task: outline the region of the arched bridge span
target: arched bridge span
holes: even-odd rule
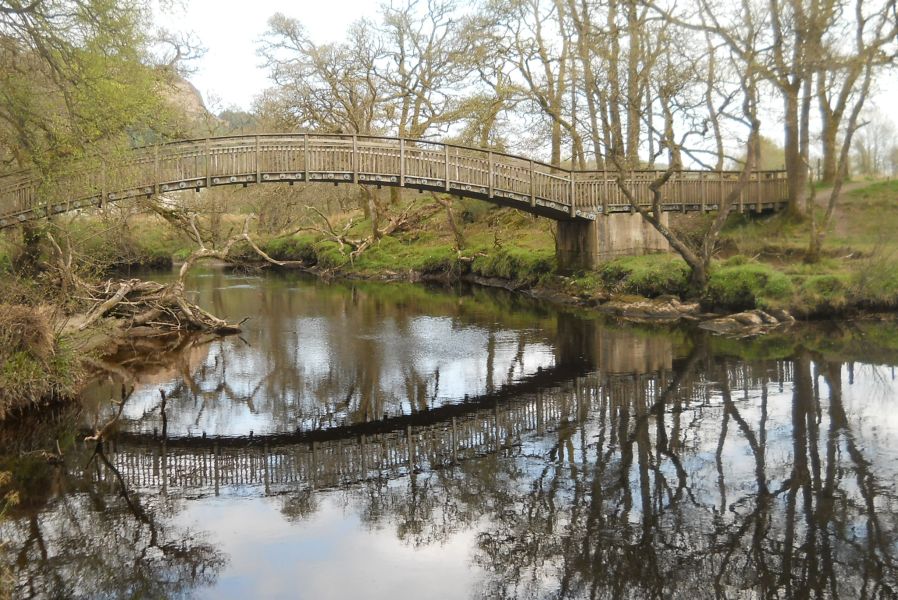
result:
[[[217,186],[268,183],[342,183],[391,186],[481,199],[561,221],[589,222],[601,214],[625,213],[633,210],[619,191],[612,172],[567,170],[524,157],[488,150],[432,141],[389,137],[334,134],[289,133],[283,134],[245,135],[186,140],[130,150],[114,161],[86,160],[75,164],[48,183],[27,172],[0,177],[0,230],[51,215],[133,198],[176,191],[208,189]],[[716,209],[723,198],[737,186],[738,172],[680,171],[664,186],[664,211],[703,211]],[[765,171],[753,173],[736,206],[743,211],[783,208],[787,194],[786,179],[783,171]],[[651,205],[650,183],[660,172],[647,170],[630,173],[630,186],[641,204]]]

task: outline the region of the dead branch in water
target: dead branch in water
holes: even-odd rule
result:
[[[78,277],[73,266],[71,250],[66,253],[50,234],[50,240],[57,255],[54,267],[64,288],[78,297],[91,303],[91,307],[79,326],[79,330],[85,330],[104,317],[113,318],[126,330],[136,327],[147,326],[168,331],[197,330],[223,334],[239,333],[241,323],[231,323],[212,314],[186,299],[186,278],[192,268],[200,262],[210,259],[229,261],[231,252],[237,244],[245,242],[266,262],[280,266],[303,266],[300,261],[277,261],[261,250],[248,233],[249,219],[245,222],[241,233],[230,237],[221,248],[208,247],[200,232],[194,215],[184,225],[189,227],[199,246],[183,263],[174,282],[166,284],[138,279],[116,280],[112,279],[97,283],[86,281]]]

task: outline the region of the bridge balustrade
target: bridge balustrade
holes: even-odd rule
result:
[[[342,183],[397,186],[402,188],[441,192],[487,200],[558,220],[593,220],[599,215],[633,211],[628,200],[618,187],[616,175],[609,171],[581,171],[558,168],[542,162],[497,151],[426,140],[339,134],[267,134],[230,136],[174,142],[129,150],[109,159],[87,158],[72,164],[45,181],[28,172],[0,177],[0,229],[50,215],[137,197],[237,184],[244,185],[269,182]],[[662,208],[667,211],[704,211],[717,209],[738,183],[738,172],[679,171],[662,187]],[[739,210],[763,210],[783,208],[788,193],[784,171],[761,171],[752,174],[734,206]],[[624,180],[639,205],[652,205],[651,182],[662,173],[657,170],[636,170],[625,173]]]

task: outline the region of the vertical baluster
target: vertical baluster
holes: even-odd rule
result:
[[[358,183],[359,160],[358,159],[358,146],[357,135],[353,133],[352,138],[352,183]]]
[[[260,136],[256,134],[255,139],[255,172],[256,183],[261,183],[262,180],[261,175],[261,159]]]
[[[570,171],[569,175],[570,183],[569,199],[570,201],[570,215],[572,218],[576,216],[575,188],[574,171]]]
[[[400,137],[399,142],[400,154],[399,177],[399,181],[400,187],[405,187],[406,164],[405,157],[405,139]]]
[[[449,145],[444,143],[444,158],[445,180],[445,191],[448,192],[450,191],[450,164]]]
[[[488,155],[488,197],[493,199],[494,193],[494,167],[493,152],[489,150]]]
[[[309,157],[308,138],[308,134],[304,132],[303,137],[303,181],[308,183],[309,179]]]

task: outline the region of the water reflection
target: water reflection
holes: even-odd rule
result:
[[[157,585],[162,595],[309,597],[402,597],[412,588],[425,596],[505,598],[891,598],[898,589],[897,419],[893,408],[898,391],[892,368],[837,360],[797,343],[785,357],[744,361],[721,349],[718,339],[699,334],[652,335],[640,330],[618,329],[552,312],[539,315],[540,330],[468,315],[457,326],[521,332],[520,338],[552,348],[546,367],[482,386],[464,402],[429,402],[415,409],[297,430],[257,430],[252,437],[186,435],[184,430],[151,431],[128,427],[100,454],[77,442],[57,467],[33,460],[18,479],[29,500],[0,526],[0,563],[14,566],[17,594],[52,597],[66,585],[84,597],[133,595]],[[165,417],[173,423],[197,409],[180,401],[165,404]],[[214,381],[230,381],[232,370],[207,372]],[[196,369],[188,371],[201,387],[209,384]],[[438,299],[436,312],[457,304]]]
[[[186,339],[174,360],[164,367],[143,371],[124,415],[128,430],[149,432],[160,427],[157,388],[165,390],[174,409],[168,425],[172,433],[201,435],[203,431],[224,435],[318,429],[346,423],[365,422],[391,415],[415,413],[472,396],[485,395],[556,364],[554,314],[534,303],[523,303],[509,295],[474,293],[460,296],[434,293],[417,286],[372,286],[365,283],[324,285],[295,275],[269,278],[238,277],[214,270],[192,281],[201,301],[216,313],[236,318],[252,314],[243,336],[211,341]],[[99,381],[91,393],[103,399],[120,387],[119,380],[104,386]]]

